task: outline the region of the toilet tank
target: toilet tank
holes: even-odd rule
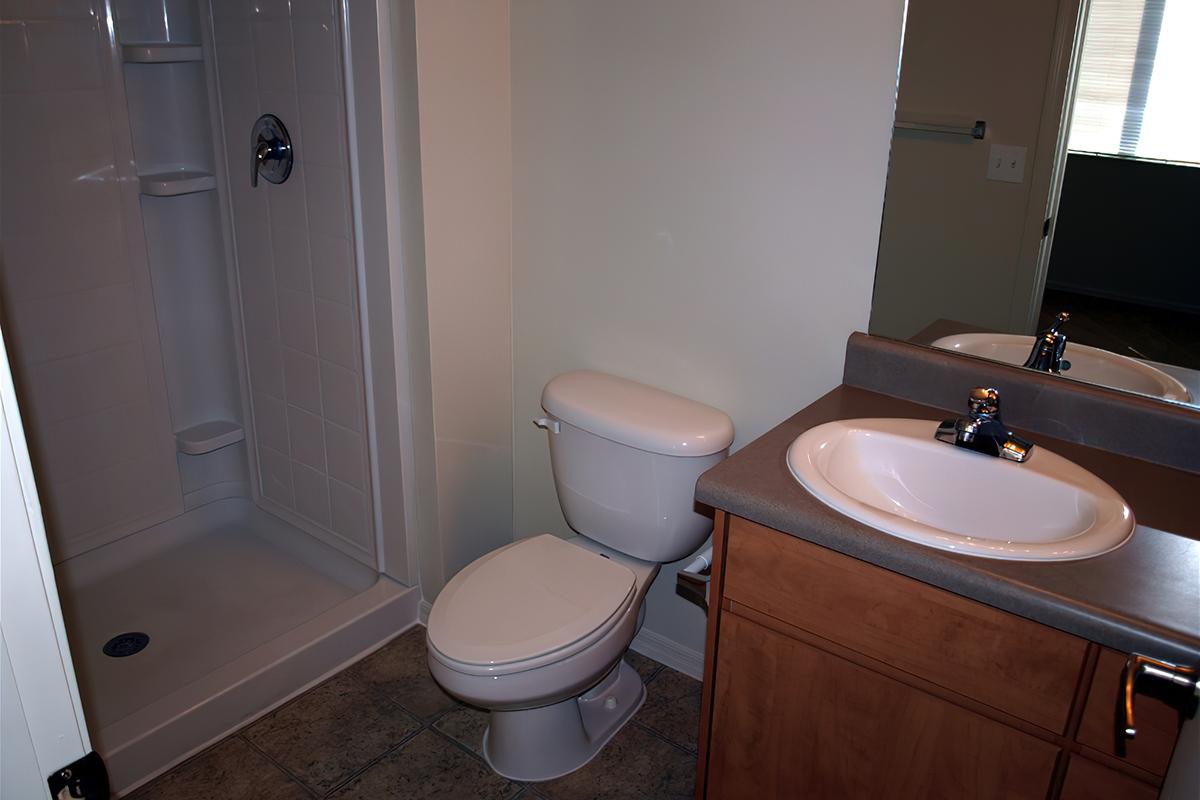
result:
[[[550,417],[538,422],[547,428],[555,486],[565,518],[575,531],[619,552],[647,561],[668,562],[683,558],[701,545],[712,530],[712,518],[695,511],[694,491],[699,476],[726,456],[734,435],[733,423],[723,411],[641,383],[585,369],[564,374],[552,379],[543,390],[542,405]]]

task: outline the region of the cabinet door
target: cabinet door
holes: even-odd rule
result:
[[[717,658],[713,726],[706,796],[722,800],[805,797],[873,798],[1046,798],[1058,750],[1052,745],[727,612],[722,616]]]
[[[1078,756],[1072,756],[1064,784],[1059,800],[1153,800],[1158,797],[1159,792],[1156,788],[1114,770]]]
[[[1085,640],[734,516],[730,525],[724,589],[725,597],[858,652],[1057,733],[1064,732],[1087,646]]]

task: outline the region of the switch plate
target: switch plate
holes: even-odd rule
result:
[[[991,180],[1019,183],[1023,183],[1026,147],[994,144],[990,146],[986,179]]]

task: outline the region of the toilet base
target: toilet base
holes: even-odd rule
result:
[[[508,711],[491,711],[488,728],[484,735],[482,749],[484,757],[497,774],[516,781],[546,781],[568,774],[590,762],[604,746],[641,707],[646,697],[646,690],[639,674],[621,658],[598,684],[583,695],[543,707]]]

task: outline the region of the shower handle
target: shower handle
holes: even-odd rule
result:
[[[293,167],[294,155],[290,137],[285,126],[279,118],[270,114],[265,114],[256,121],[252,131],[252,142],[251,187],[257,188],[260,174],[269,183],[280,184],[287,180]]]

